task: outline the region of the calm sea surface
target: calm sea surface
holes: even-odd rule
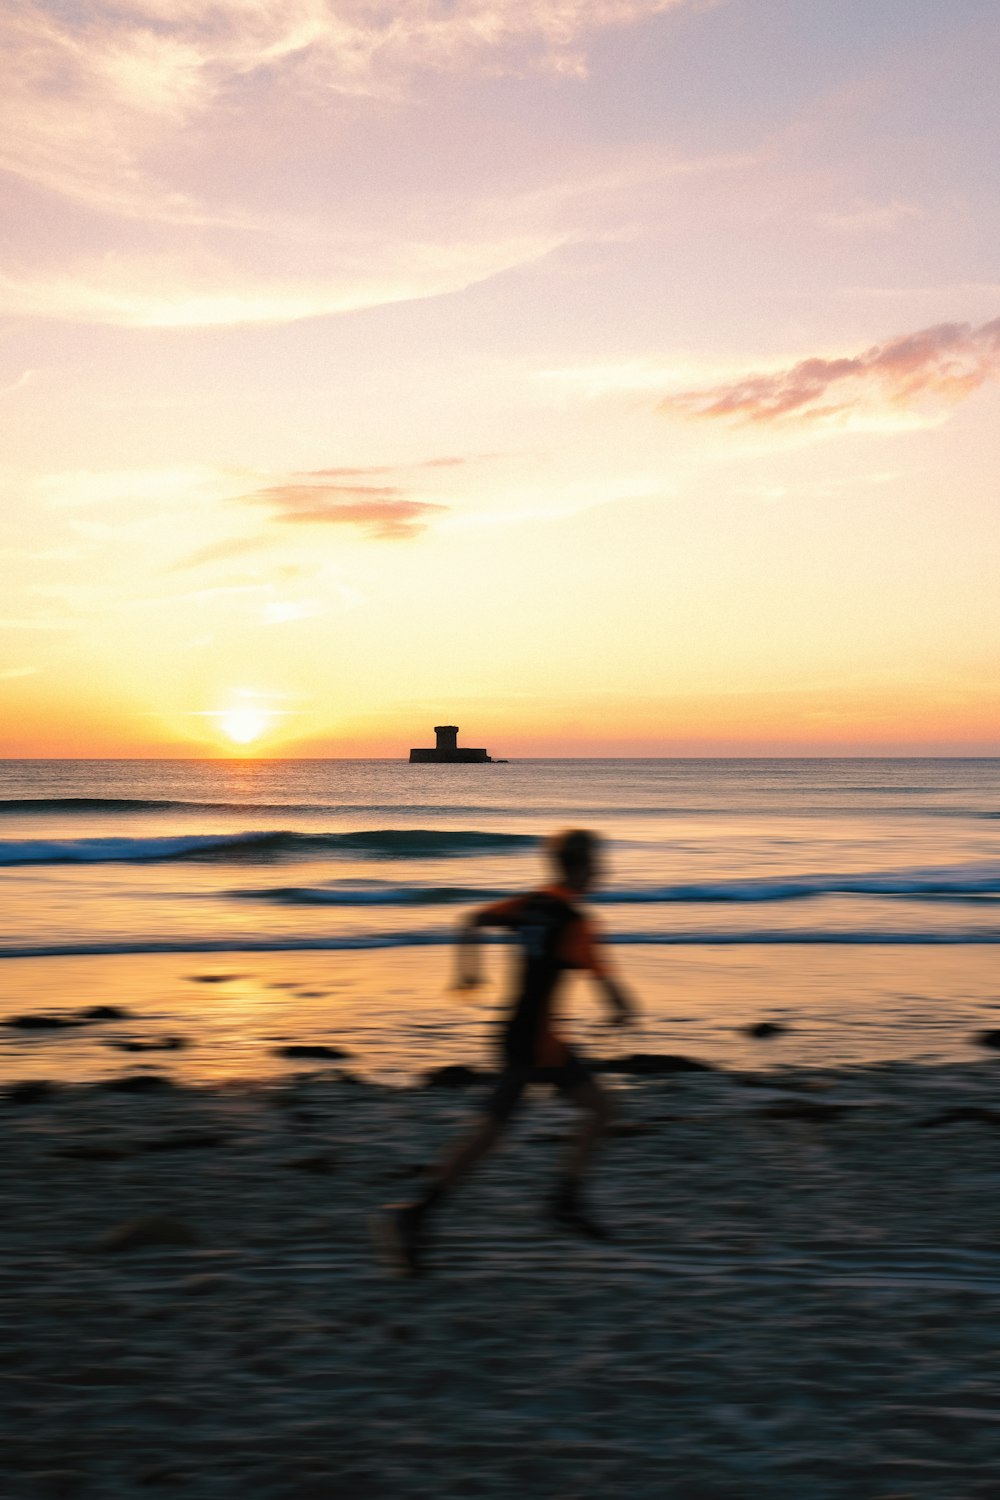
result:
[[[982,972],[1000,938],[1000,759],[731,760],[534,760],[482,766],[420,766],[380,761],[0,761],[0,976],[29,972],[15,961],[104,955],[320,953],[436,947],[449,941],[459,909],[544,879],[543,836],[561,826],[591,826],[608,839],[606,882],[594,898],[595,917],[611,944],[643,946],[620,954],[622,963],[674,964],[725,950],[748,965],[800,943],[816,956],[855,953],[859,962],[934,962],[931,951],[974,954]]]
[[[0,956],[95,952],[400,945],[437,942],[453,924],[454,908],[526,885],[541,874],[540,839],[566,824],[596,828],[609,840],[606,884],[596,897],[608,936],[626,942],[1000,942],[1000,760],[757,760],[541,760],[482,766],[419,766],[379,761],[0,761],[0,876],[3,892]]]

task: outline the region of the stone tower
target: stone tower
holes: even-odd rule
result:
[[[437,725],[434,730],[436,738],[436,746],[432,748],[416,748],[410,750],[409,759],[410,763],[490,763],[492,759],[486,750],[481,748],[461,748],[457,746],[458,726],[452,725]]]
[[[440,725],[434,727],[436,738],[436,749],[439,756],[448,756],[457,753],[457,746],[458,726],[450,725]]]

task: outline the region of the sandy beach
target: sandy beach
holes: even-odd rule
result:
[[[12,1497],[252,1496],[257,1500],[389,1496],[668,1496],[683,1500],[969,1500],[995,1497],[1000,1438],[995,1399],[1000,1262],[996,1159],[998,1066],[986,1052],[978,1063],[931,1067],[900,1063],[852,1069],[675,1072],[640,1080],[611,1075],[622,1120],[594,1179],[594,1205],[619,1228],[615,1245],[581,1243],[549,1229],[540,1210],[570,1117],[541,1090],[513,1127],[507,1146],[440,1217],[431,1275],[414,1283],[390,1278],[369,1251],[367,1218],[380,1203],[403,1196],[473,1104],[474,1093],[430,1087],[388,1088],[312,1067],[277,1081],[183,1087],[123,1068],[99,1085],[49,1087],[9,1084],[3,1099],[2,1362],[5,1492]]]

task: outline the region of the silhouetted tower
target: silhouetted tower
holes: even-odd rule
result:
[[[441,725],[433,727],[436,737],[436,748],[439,755],[453,755],[457,750],[458,726],[450,725]]]
[[[432,748],[415,748],[410,751],[409,759],[411,763],[488,763],[492,760],[486,749],[457,746],[458,726],[452,725],[437,725],[434,730],[436,737],[436,746]]]

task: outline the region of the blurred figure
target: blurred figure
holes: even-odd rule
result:
[[[592,972],[610,1009],[613,1024],[629,1024],[634,1010],[624,990],[607,972],[591,923],[575,901],[595,885],[601,874],[599,839],[587,830],[570,830],[554,836],[548,846],[556,883],[542,889],[473,911],[462,925],[457,952],[457,989],[469,990],[481,984],[479,935],[481,928],[503,928],[514,932],[520,950],[516,983],[500,1033],[501,1072],[479,1123],[433,1168],[425,1193],[412,1202],[388,1207],[374,1222],[375,1240],[386,1259],[401,1273],[414,1276],[423,1269],[428,1218],[452,1189],[495,1144],[530,1083],[551,1083],[584,1112],[549,1205],[552,1218],[559,1227],[597,1239],[610,1239],[610,1233],[586,1210],[580,1187],[597,1143],[611,1119],[611,1101],[578,1051],[567,1044],[556,1029],[554,1006],[564,970],[581,969]]]

